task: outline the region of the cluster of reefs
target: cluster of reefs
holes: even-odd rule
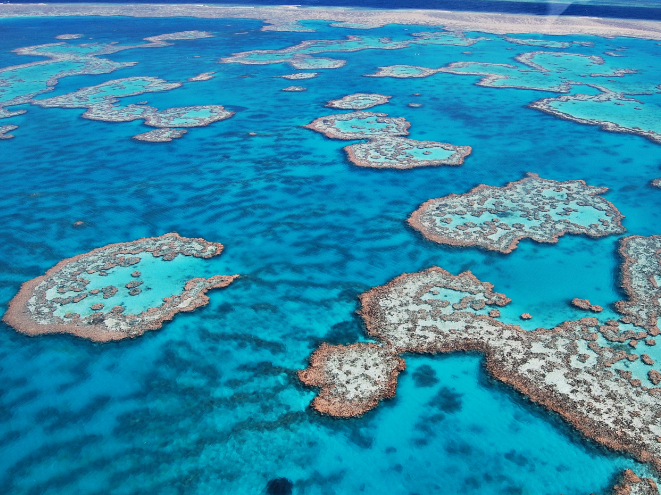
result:
[[[133,45],[119,45],[115,43],[94,43],[70,44],[63,42],[26,47],[13,50],[17,55],[41,57],[39,61],[8,67],[0,68],[0,119],[12,115],[5,107],[31,103],[35,96],[53,90],[59,79],[67,76],[105,74],[126,67],[134,66],[136,62],[116,62],[100,56],[117,53],[125,50],[141,48],[158,48],[173,45],[169,41],[188,40],[211,37],[210,33],[202,31],[184,31],[145,38],[148,43]]]
[[[12,134],[7,134],[10,132],[18,128],[18,126],[14,125],[0,125],[0,139],[10,139],[14,137]]]
[[[219,105],[201,105],[185,107],[177,107],[161,110],[141,104],[132,104],[122,107],[117,105],[118,98],[138,95],[150,92],[166,91],[179,87],[182,83],[170,83],[155,77],[133,77],[109,81],[95,86],[83,88],[75,92],[47,99],[35,100],[33,103],[43,107],[76,108],[86,108],[83,118],[109,122],[126,122],[143,119],[145,125],[153,127],[166,128],[172,132],[155,133],[148,136],[140,135],[136,139],[158,142],[169,141],[184,134],[173,127],[199,127],[230,118],[234,113]],[[154,138],[160,135],[160,139]]]
[[[342,109],[362,110],[387,103],[388,103],[391,96],[387,96],[373,93],[355,93],[355,94],[344,96],[343,98],[329,101],[325,106],[328,107]]]
[[[598,195],[605,193],[608,188],[588,186],[583,180],[561,182],[539,178],[535,173],[527,177],[502,187],[481,185],[462,195],[453,194],[428,201],[412,214],[408,221],[411,226],[421,232],[428,239],[439,243],[458,246],[477,246],[485,249],[508,253],[515,249],[520,239],[530,238],[538,242],[555,243],[564,233],[585,234],[596,238],[626,231],[620,222],[623,217],[614,205]]]
[[[470,271],[455,276],[437,266],[421,272],[401,275],[384,286],[377,287],[361,295],[361,315],[365,323],[367,333],[377,344],[353,344],[352,348],[350,373],[345,370],[344,360],[338,357],[345,353],[345,347],[325,345],[308,368],[299,372],[300,380],[309,385],[322,387],[323,400],[311,404],[322,413],[357,416],[384,398],[392,395],[392,388],[402,364],[393,365],[401,353],[444,353],[460,351],[484,352],[486,368],[493,377],[509,385],[534,401],[557,413],[588,437],[612,449],[625,452],[661,471],[661,389],[644,385],[627,371],[618,370],[612,366],[620,360],[636,361],[639,356],[610,346],[599,334],[605,331],[596,318],[590,317],[564,323],[553,329],[524,330],[517,325],[497,321],[498,309],[511,301],[505,295],[494,292],[492,284],[480,282]],[[618,322],[612,321],[606,324],[617,332]],[[382,375],[386,369],[392,370],[389,376]]]
[[[334,21],[333,26],[360,28],[364,29],[381,27],[389,24],[416,25],[435,27],[444,26],[448,31],[481,32],[506,35],[536,33],[548,35],[591,35],[607,37],[631,37],[661,40],[661,29],[657,22],[633,19],[612,19],[572,16],[554,17],[553,22],[549,22],[548,17],[533,15],[409,9],[401,10],[317,8],[289,6],[231,6],[195,4],[180,5],[174,4],[142,4],[122,5],[121,9],[109,4],[53,3],[29,3],[17,4],[0,4],[0,16],[8,17],[100,16],[165,17],[186,17],[220,19],[257,19],[265,22],[264,31],[314,31],[314,29],[302,26],[299,21],[311,20],[322,21]]]
[[[551,40],[529,39],[521,39],[504,36],[501,38],[508,42],[520,45],[536,46],[540,47],[565,49],[570,48],[574,45],[590,47],[595,45],[591,42],[576,41],[566,42]]]
[[[471,151],[471,147],[431,141],[419,141],[402,137],[408,134],[409,123],[403,118],[392,118],[383,113],[356,111],[345,114],[337,114],[319,118],[304,127],[320,132],[330,138],[347,140],[362,139],[369,139],[369,142],[346,146],[344,150],[352,163],[361,167],[407,169],[416,167],[436,165],[461,165],[466,157]],[[364,94],[358,94],[358,99],[359,103],[364,101]],[[329,103],[345,104],[340,99]],[[381,95],[366,95],[387,98]]]
[[[116,295],[120,289],[111,285],[98,289],[86,290],[90,282],[85,276],[105,276],[116,267],[129,267],[138,263],[146,256],[153,256],[167,263],[180,255],[201,258],[210,258],[221,254],[223,245],[201,239],[183,238],[174,232],[159,237],[145,238],[130,242],[113,244],[61,261],[44,275],[24,283],[19,292],[10,302],[3,321],[18,331],[32,336],[53,333],[68,333],[95,341],[107,341],[138,337],[148,330],[159,329],[165,320],[171,320],[177,312],[191,311],[208,303],[208,297],[204,294],[210,289],[226,287],[238,276],[219,275],[208,278],[194,278],[186,282],[182,293],[163,298],[163,303],[156,307],[150,307],[138,314],[126,314],[122,302],[104,311],[103,301]],[[84,316],[71,312],[58,316],[69,304],[78,303],[84,299],[90,302],[91,314]],[[136,270],[131,275],[133,280],[126,284],[127,291],[121,290],[121,296],[131,297],[140,293],[141,273]]]
[[[345,61],[313,56],[320,53],[337,52],[353,52],[368,49],[383,49],[390,50],[406,48],[415,45],[445,45],[470,46],[480,41],[490,40],[484,37],[468,38],[460,32],[441,31],[443,32],[428,32],[412,33],[410,40],[395,41],[390,38],[369,36],[367,37],[349,36],[344,40],[310,40],[301,42],[300,44],[277,50],[254,50],[232,54],[232,56],[221,59],[221,63],[236,63],[252,65],[258,65],[286,63],[297,69],[325,69],[338,68],[344,65]]]

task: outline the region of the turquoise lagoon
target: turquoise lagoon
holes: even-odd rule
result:
[[[607,132],[525,107],[552,92],[475,86],[480,76],[441,74],[416,79],[366,78],[380,66],[403,64],[437,68],[456,61],[506,63],[533,47],[509,43],[494,35],[472,46],[430,45],[328,54],[347,63],[306,82],[307,92],[284,93],[278,76],[292,72],[287,64],[257,65],[219,64],[219,59],[244,50],[285,48],[310,39],[342,40],[348,31],[322,22],[304,23],[317,33],[261,32],[260,22],[229,20],[91,18],[0,20],[0,63],[4,67],[36,60],[9,50],[50,42],[60,33],[84,33],[86,38],[68,42],[139,43],[144,37],[191,29],[213,31],[215,38],[175,42],[171,47],[124,51],[105,57],[117,62],[139,62],[108,74],[66,77],[44,99],[120,78],[148,75],[177,83],[203,72],[217,72],[212,80],[184,84],[178,89],[121,98],[121,106],[144,101],[156,108],[217,104],[237,113],[229,119],[196,129],[169,143],[142,143],[130,138],[150,129],[139,122],[111,123],[82,119],[83,109],[43,108],[32,104],[9,108],[28,112],[0,122],[17,125],[12,139],[1,142],[3,194],[0,198],[0,300],[4,308],[23,282],[40,275],[60,260],[105,245],[173,231],[225,244],[223,255],[204,261],[204,274],[242,274],[229,288],[209,292],[210,304],[137,339],[101,345],[70,336],[27,337],[0,323],[0,485],[10,494],[146,494],[263,493],[270,478],[289,477],[297,494],[389,493],[570,494],[605,493],[625,466],[646,475],[647,467],[583,439],[558,418],[487,376],[480,355],[409,356],[395,396],[358,420],[322,418],[308,407],[315,391],[302,387],[295,375],[320,342],[349,343],[366,339],[357,312],[357,295],[398,275],[438,265],[455,274],[468,269],[514,300],[503,309],[503,318],[515,322],[523,311],[534,315],[523,327],[551,326],[586,314],[568,303],[577,296],[606,307],[625,296],[618,289],[617,235],[598,239],[566,235],[553,245],[524,240],[509,256],[470,248],[454,249],[427,241],[406,225],[406,218],[425,200],[468,191],[480,182],[499,187],[530,172],[555,180],[585,179],[589,185],[610,187],[604,196],[621,210],[629,234],[661,234],[661,191],[648,183],[661,175],[661,146],[639,136]],[[463,166],[391,170],[368,169],[350,164],[341,149],[348,144],[301,127],[319,117],[340,112],[323,105],[356,91],[393,95],[391,102],[369,110],[411,121],[412,138],[473,146]],[[556,41],[593,41],[594,47],[574,46],[562,50],[592,56],[626,45],[616,66],[640,69],[631,78],[637,84],[660,83],[658,69],[648,67],[661,48],[652,40],[555,37]],[[420,26],[388,26],[373,31],[351,30],[350,34],[403,39]]]

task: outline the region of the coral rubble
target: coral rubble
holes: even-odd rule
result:
[[[365,143],[351,145],[344,148],[350,161],[359,166],[377,168],[393,168],[404,169],[427,166],[440,165],[461,165],[466,157],[471,153],[471,146],[456,146],[451,144],[432,141],[420,141],[399,137],[381,137]]]
[[[146,331],[160,328],[165,320],[171,320],[177,312],[191,311],[208,303],[208,297],[204,294],[210,289],[226,287],[238,276],[219,275],[208,278],[194,278],[187,281],[182,292],[166,296],[158,306],[146,307],[139,313],[129,315],[123,305],[127,296],[135,296],[141,292],[142,281],[135,280],[126,284],[127,291],[111,285],[89,290],[91,279],[96,276],[108,276],[113,269],[127,268],[140,263],[143,258],[152,256],[166,262],[173,260],[179,255],[200,258],[210,258],[221,254],[223,245],[201,239],[183,238],[174,232],[162,236],[109,245],[62,261],[41,276],[24,283],[18,293],[10,302],[2,320],[20,332],[30,335],[37,335],[53,333],[68,333],[95,341],[108,341],[140,336]],[[66,309],[83,300],[90,301],[91,310],[74,312]],[[100,303],[105,299],[111,299],[114,305]],[[109,311],[101,311],[105,306]]]
[[[387,96],[373,93],[355,93],[355,94],[344,96],[343,98],[329,101],[326,105],[328,107],[342,109],[362,110],[383,104],[388,103],[391,96]]]
[[[582,180],[561,182],[543,179],[534,174],[528,174],[528,177],[501,187],[481,185],[462,195],[452,194],[442,198],[429,200],[411,215],[408,221],[411,226],[421,232],[426,238],[439,243],[460,246],[478,246],[486,249],[509,253],[516,248],[520,238],[530,238],[538,242],[555,243],[564,233],[583,234],[595,237],[621,233],[625,230],[621,223],[622,216],[615,206],[600,196],[607,188],[589,186]]]

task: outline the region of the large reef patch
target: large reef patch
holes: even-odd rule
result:
[[[411,125],[405,119],[400,117],[396,118],[389,117],[384,113],[379,113],[360,111],[350,113],[330,115],[318,118],[303,127],[319,132],[330,138],[337,139],[348,140],[363,139],[384,136],[403,136],[408,135],[408,129]]]
[[[217,275],[207,278],[196,277],[184,280],[178,285],[170,280],[182,276],[182,264],[193,258],[207,259],[222,254],[223,244],[182,237],[174,232],[160,236],[110,245],[61,261],[43,275],[24,283],[18,293],[10,302],[3,321],[20,332],[31,336],[55,333],[67,333],[101,342],[137,337],[147,331],[161,328],[164,321],[171,320],[178,312],[191,311],[208,303],[208,298],[205,294],[209,289],[227,287],[238,275]],[[162,263],[176,263],[169,267]]]
[[[541,178],[535,174],[528,174],[528,177],[501,187],[481,185],[462,195],[452,194],[442,198],[429,200],[411,215],[408,221],[410,225],[432,241],[455,246],[477,246],[485,249],[509,253],[514,250],[521,239],[530,238],[538,242],[555,243],[564,233],[581,234],[598,237],[625,232],[621,222],[623,216],[612,203],[599,196],[608,188],[589,186],[582,180],[560,182]]]
[[[493,316],[501,314],[497,309],[511,302],[504,294],[494,292],[491,284],[479,281],[470,271],[454,276],[438,266],[424,271],[401,275],[384,286],[376,287],[360,296],[360,314],[365,323],[367,334],[379,344],[356,344],[353,348],[362,352],[352,355],[351,368],[368,372],[348,373],[337,368],[342,361],[332,355],[345,353],[345,347],[324,345],[323,359],[318,359],[298,374],[304,383],[323,387],[323,409],[318,409],[315,401],[311,406],[323,413],[333,415],[336,410],[343,416],[352,408],[345,409],[342,404],[373,404],[393,394],[391,385],[403,365],[393,366],[393,359],[404,353],[445,353],[461,351],[477,351],[485,354],[485,366],[490,374],[538,403],[559,414],[586,436],[612,449],[629,453],[641,462],[649,463],[657,472],[661,472],[661,389],[633,377],[631,371],[618,366],[620,362],[631,363],[639,360],[639,356],[628,350],[611,346],[602,334],[610,332],[618,333],[618,322],[610,321],[604,326],[594,317],[565,322],[554,329],[524,330],[517,325],[503,323]],[[375,377],[387,369],[392,370],[375,384]],[[356,394],[364,390],[366,394],[362,403]],[[628,338],[641,337],[636,332],[630,331]],[[310,380],[309,373],[322,378]],[[651,369],[651,359],[643,359]],[[384,355],[381,365],[374,362]],[[375,367],[377,375],[368,373]]]

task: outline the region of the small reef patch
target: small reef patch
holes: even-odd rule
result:
[[[133,138],[140,141],[151,142],[169,142],[173,140],[182,137],[188,131],[181,129],[165,128],[157,129],[133,136]]]
[[[0,125],[0,139],[10,139],[14,137],[12,134],[7,134],[10,132],[18,128],[18,126],[14,125]]]
[[[174,232],[162,236],[109,245],[62,261],[41,276],[24,283],[18,293],[10,302],[3,321],[18,331],[32,336],[53,333],[67,333],[101,342],[137,337],[147,331],[161,328],[164,321],[170,320],[179,312],[190,311],[207,304],[208,298],[205,294],[209,289],[227,287],[237,276],[216,275],[209,278],[196,277],[181,281],[181,286],[171,280],[185,275],[185,263],[192,258],[206,259],[220,255],[223,249],[223,244],[182,237]],[[163,263],[175,263],[165,267]]]
[[[439,70],[424,67],[408,65],[394,65],[390,66],[378,67],[378,71],[374,74],[365,74],[364,77],[382,77],[405,78],[422,78],[430,76],[439,72]]]
[[[352,113],[330,115],[318,118],[311,123],[303,127],[319,132],[330,138],[346,140],[367,139],[375,137],[390,136],[403,136],[408,135],[408,129],[411,124],[401,117],[395,118],[389,117],[384,113],[377,113],[361,111],[351,112]]]
[[[477,246],[485,249],[509,253],[514,250],[521,239],[529,238],[538,242],[555,243],[564,233],[581,234],[598,237],[625,232],[621,222],[623,216],[614,205],[600,196],[607,188],[589,186],[582,180],[561,182],[544,179],[532,173],[525,178],[502,187],[481,185],[462,195],[452,194],[442,198],[429,200],[411,215],[408,221],[411,226],[422,233],[427,239],[444,244],[459,246]]]
[[[204,72],[197,75],[187,79],[188,82],[193,82],[204,81],[208,80],[213,79],[216,72]]]
[[[329,101],[325,106],[328,107],[342,109],[362,110],[387,103],[388,103],[391,96],[387,96],[373,93],[355,93],[355,94],[344,96],[343,98]]]
[[[289,86],[282,89],[281,90],[281,91],[288,92],[302,92],[307,90],[307,88],[300,86]]]
[[[317,72],[304,72],[302,73],[296,73],[279,76],[276,77],[278,77],[290,80],[302,80],[314,78],[318,76],[320,74]]]

